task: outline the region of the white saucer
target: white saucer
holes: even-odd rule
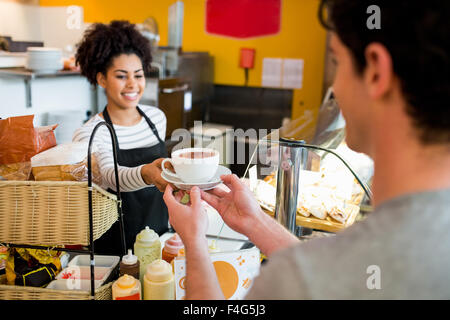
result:
[[[212,189],[223,182],[220,178],[221,175],[227,175],[232,173],[231,170],[226,167],[219,165],[217,170],[214,176],[208,182],[200,183],[192,184],[194,183],[184,183],[181,179],[169,176],[163,172],[161,173],[161,177],[168,182],[172,184],[181,190],[190,190],[194,186],[196,186],[203,190],[208,190]]]

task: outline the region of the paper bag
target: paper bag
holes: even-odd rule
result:
[[[260,266],[260,251],[256,248],[237,251],[210,253],[211,260],[214,266],[223,294],[227,300],[238,300],[243,299],[251,287],[254,278],[258,275]],[[175,287],[176,285],[176,300],[184,300],[186,287],[185,288],[186,269],[184,256],[174,258]]]
[[[9,118],[0,120],[0,164],[11,164],[16,163],[29,162],[31,157],[56,145],[56,139],[54,133],[54,129],[58,126],[55,125],[37,128],[34,127],[33,122],[34,115],[28,115],[26,116],[11,117]]]

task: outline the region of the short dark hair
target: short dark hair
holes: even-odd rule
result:
[[[84,75],[92,85],[96,86],[97,82],[96,75],[100,72],[106,75],[107,70],[111,65],[114,58],[122,54],[135,54],[140,58],[143,67],[144,73],[148,74],[152,60],[150,42],[136,29],[135,25],[125,21],[114,20],[109,24],[95,23],[86,30],[81,41],[77,45],[77,51],[75,56],[76,62],[80,67],[82,75]]]
[[[366,63],[364,52],[368,44],[375,42],[383,44],[387,49],[392,57],[394,73],[398,76],[401,81],[402,91],[407,103],[407,113],[411,118],[420,135],[420,139],[424,144],[450,143],[450,0],[427,0],[427,2],[412,0],[322,0],[319,7],[319,19],[324,27],[335,32],[341,41],[350,49],[356,70],[360,73],[364,70]],[[380,8],[381,18],[381,29],[368,29],[367,20],[370,16],[367,10],[370,5],[376,5]]]

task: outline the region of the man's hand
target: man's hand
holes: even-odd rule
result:
[[[232,191],[228,192],[215,187],[212,191],[202,192],[202,198],[218,211],[225,223],[234,230],[245,235],[267,256],[277,251],[298,243],[298,239],[270,216],[264,213],[252,193],[243,182],[242,183],[236,175],[227,175],[221,176],[222,182]]]
[[[186,261],[186,300],[215,299],[224,299],[218,279],[209,255],[206,234],[208,223],[208,217],[200,196],[200,191],[198,187],[193,187],[190,192],[190,205],[184,205],[179,202],[182,197],[184,192],[178,192],[174,197],[172,185],[167,185],[163,198],[168,208],[169,214],[169,221],[182,240],[185,247]]]
[[[182,196],[181,191],[174,197],[172,185],[168,184],[165,191],[163,198],[168,208],[169,216],[169,221],[171,225],[179,235],[186,246],[193,242],[199,241],[205,241],[208,224],[208,218],[205,207],[201,203],[200,191],[198,187],[193,187],[190,192],[190,205],[184,205],[179,202]]]
[[[164,159],[165,158],[159,158],[151,163],[147,164],[142,167],[141,174],[144,180],[147,184],[151,184],[155,185],[158,189],[159,191],[164,192],[165,189],[168,182],[161,177],[161,175],[162,169],[161,164]]]
[[[207,192],[201,191],[202,198],[219,212],[226,224],[234,230],[247,236],[248,236],[255,224],[264,214],[252,193],[238,177],[234,174],[232,175],[225,175],[221,176],[223,183],[232,191],[228,192],[218,188],[216,188]]]

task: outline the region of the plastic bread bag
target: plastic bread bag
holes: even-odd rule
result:
[[[8,255],[6,261],[6,276],[8,285],[28,286],[37,287],[42,287],[46,285],[50,282],[55,279],[56,275],[61,271],[61,265],[59,257],[61,252],[50,250],[15,248],[10,248],[8,251]]]
[[[73,142],[59,145],[38,154],[31,158],[31,164],[33,176],[36,181],[88,181],[88,142]],[[91,149],[92,178],[94,183],[102,187],[102,181],[97,160],[97,149],[94,144]]]
[[[15,164],[30,161],[31,157],[56,145],[56,139],[54,133],[54,131],[57,125],[35,128],[33,124],[34,115],[12,117],[0,120],[0,164]]]
[[[7,259],[8,253],[8,248],[4,246],[0,245],[0,270],[4,269],[5,267],[5,260]]]
[[[31,168],[31,163],[29,160],[28,162],[24,162],[9,164],[0,164],[0,180],[14,180],[25,181],[30,180]]]

